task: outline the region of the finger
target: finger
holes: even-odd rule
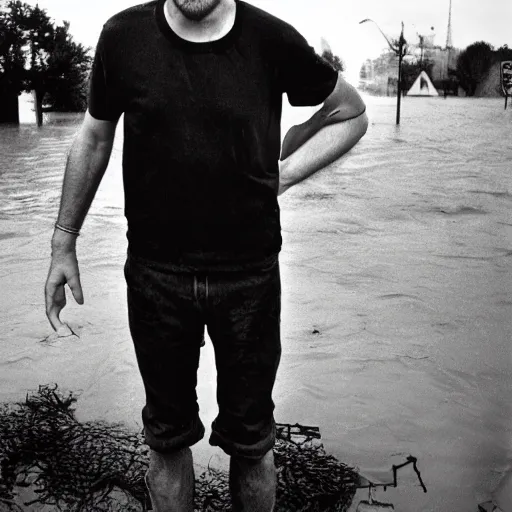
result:
[[[68,285],[71,290],[74,297],[77,303],[81,305],[84,303],[84,300],[82,288],[79,276],[77,273],[68,279]]]
[[[60,337],[68,337],[73,335],[74,333],[66,323],[63,323],[57,330],[57,335]]]
[[[45,308],[47,317],[49,318],[51,309],[53,306],[53,299],[56,289],[56,284],[52,283],[48,278],[45,287]]]
[[[47,288],[46,302],[47,306],[46,310],[47,316],[52,326],[55,331],[62,327],[63,323],[61,321],[59,317],[61,311],[64,307],[66,305],[66,301],[64,287],[62,284],[57,286],[49,284]]]

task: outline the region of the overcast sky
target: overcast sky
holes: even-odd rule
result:
[[[387,43],[373,23],[358,24],[362,19],[372,18],[389,38],[398,37],[400,30],[400,21],[405,23],[405,35],[409,42],[417,42],[417,33],[427,35],[433,33],[430,27],[434,27],[435,43],[443,46],[446,40],[449,6],[449,0],[247,0],[251,3],[293,24],[315,48],[319,48],[322,35],[328,42],[334,51],[346,62],[348,74],[356,76],[363,60],[368,57],[375,57]],[[484,40],[497,47],[507,44],[512,48],[512,0],[452,0],[452,38],[454,46],[462,48],[475,41]],[[142,2],[137,0],[24,0],[31,5],[39,4],[49,15],[57,21],[67,20],[71,22],[71,32],[77,42],[94,47],[103,24],[110,16],[123,9]]]

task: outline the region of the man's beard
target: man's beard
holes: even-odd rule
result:
[[[172,0],[180,12],[188,19],[194,21],[200,21],[212,13],[222,0]]]

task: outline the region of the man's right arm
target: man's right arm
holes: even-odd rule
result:
[[[63,226],[80,230],[108,164],[112,150],[117,122],[99,120],[94,118],[87,112],[83,123],[69,153],[62,190],[60,209],[57,223]],[[63,327],[58,315],[66,303],[64,286],[67,282],[75,299],[80,304],[84,303],[76,254],[76,235],[55,229],[52,240],[52,259],[45,289],[46,313],[52,326],[56,330]]]

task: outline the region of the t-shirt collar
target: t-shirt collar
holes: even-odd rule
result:
[[[182,38],[170,27],[165,16],[164,8],[166,0],[157,0],[155,11],[156,22],[163,35],[174,44],[186,51],[195,52],[208,52],[220,50],[229,46],[236,37],[240,30],[243,7],[244,2],[241,0],[235,0],[236,8],[235,21],[233,26],[228,33],[219,39],[207,42],[193,42]]]

